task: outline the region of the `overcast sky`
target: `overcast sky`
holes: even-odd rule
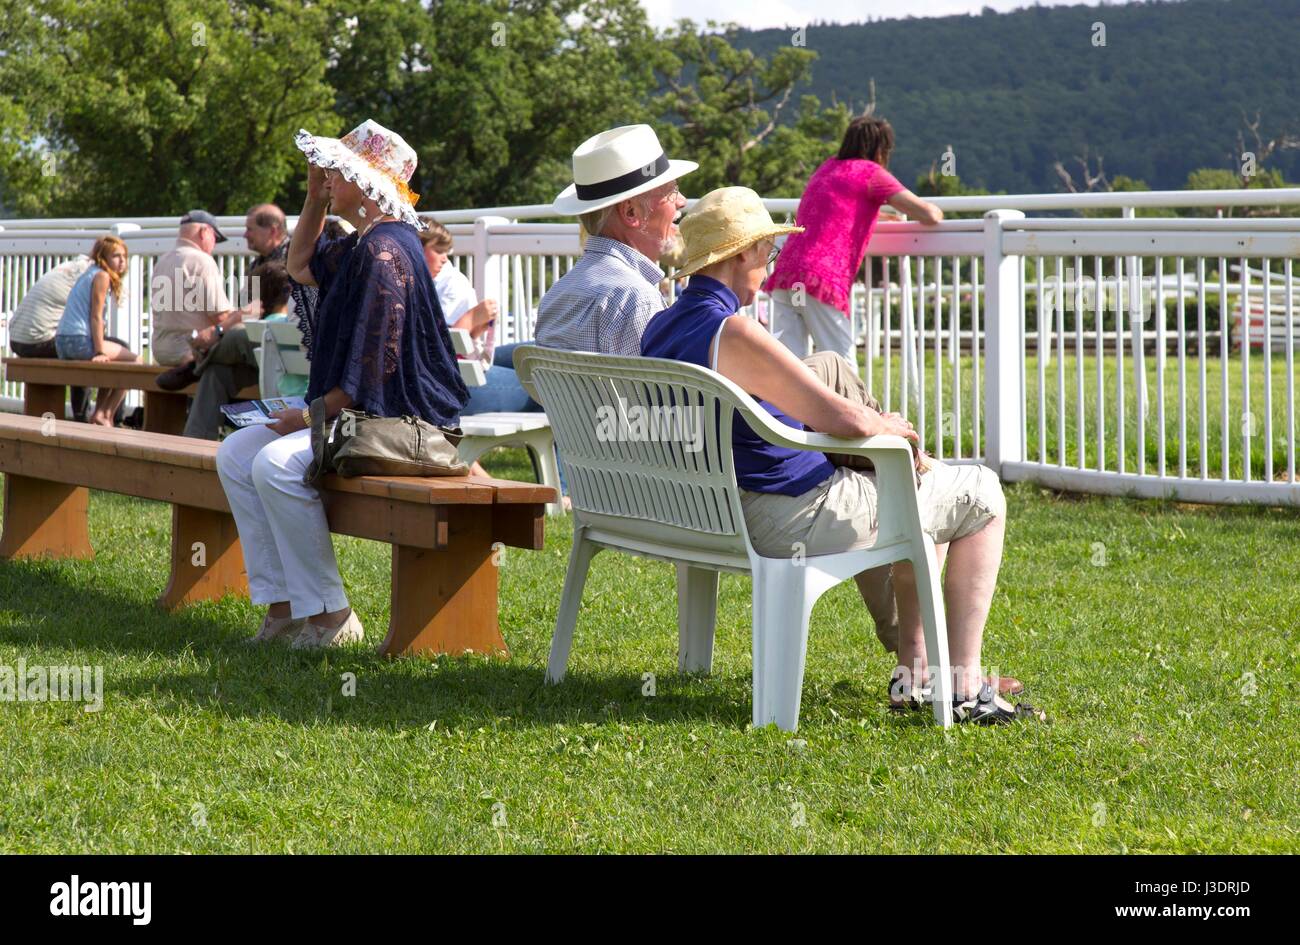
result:
[[[1003,12],[1035,5],[1025,0],[745,0],[741,3],[731,0],[641,0],[653,27],[669,26],[679,18],[689,18],[700,24],[712,18],[718,22],[733,21],[754,29],[802,25],[817,21],[849,23],[882,18],[903,18],[907,16],[943,16],[978,12],[987,6]],[[1041,6],[1077,5],[1085,0],[1040,0]],[[1094,0],[1087,5],[1098,5]]]

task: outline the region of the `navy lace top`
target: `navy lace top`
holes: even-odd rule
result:
[[[437,425],[454,425],[470,394],[460,376],[451,340],[414,227],[397,221],[376,223],[362,239],[355,233],[335,240],[319,239],[309,266],[319,290],[311,352],[311,370],[306,398],[309,402],[338,386],[353,399],[353,407],[382,417],[413,415]]]

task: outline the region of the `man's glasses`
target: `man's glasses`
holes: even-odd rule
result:
[[[774,243],[767,259],[767,265],[770,266],[774,264],[781,250],[781,248]]]

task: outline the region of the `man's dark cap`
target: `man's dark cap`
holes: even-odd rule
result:
[[[226,241],[227,237],[220,231],[215,217],[205,210],[199,209],[188,211],[181,219],[180,222],[182,224],[194,222],[208,225],[212,227],[215,233],[217,243]]]

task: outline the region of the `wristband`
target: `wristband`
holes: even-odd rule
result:
[[[303,421],[308,428],[310,428],[312,424],[310,413],[310,408],[304,408],[302,411],[302,417]]]

